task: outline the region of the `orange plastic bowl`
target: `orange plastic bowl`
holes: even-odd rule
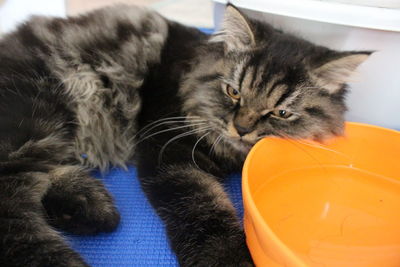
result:
[[[347,123],[344,137],[336,138],[323,145],[315,143],[274,138],[266,138],[254,146],[245,163],[243,174],[243,195],[245,211],[244,226],[250,251],[257,266],[307,266],[342,267],[347,266],[400,267],[400,132],[373,126],[355,123]]]

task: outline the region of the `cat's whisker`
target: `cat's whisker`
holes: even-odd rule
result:
[[[150,123],[146,125],[133,135],[130,139],[130,140],[134,140],[140,136],[142,136],[146,134],[157,127],[165,124],[169,124],[170,121],[176,123],[184,123],[199,122],[203,122],[197,118],[201,118],[200,117],[194,116],[179,116],[175,117],[170,117],[157,120]]]
[[[283,133],[280,133],[276,132],[276,136],[277,135],[281,137],[288,142],[289,142],[301,150],[305,153],[320,165],[322,169],[324,169],[326,171],[324,166],[323,166],[322,162],[321,162],[315,157],[310,153],[298,144],[296,142],[300,143],[299,140],[298,140],[291,138],[287,135]]]
[[[347,159],[352,160],[349,156],[341,152],[331,149],[328,148],[323,146],[324,145],[315,144],[317,143],[312,143],[304,142],[300,140],[294,140],[301,144],[317,148],[331,152],[336,154],[342,156]]]
[[[210,155],[213,153],[216,146],[221,140],[223,137],[221,133],[215,140],[212,145],[210,149],[209,154]]]
[[[135,146],[144,141],[156,135],[167,132],[181,129],[190,127],[199,126],[205,125],[206,123],[205,122],[203,123],[191,124],[177,127],[169,128],[156,132],[145,137],[139,140],[135,143]]]
[[[174,120],[161,122],[155,125],[154,125],[143,132],[144,131],[139,131],[135,136],[135,137],[140,135],[144,135],[151,131],[152,130],[162,125],[178,123],[189,123],[206,122],[205,120],[201,120],[194,119],[190,120]],[[145,128],[141,129],[144,130],[144,129]]]
[[[318,144],[314,142],[309,142],[298,139],[294,139],[289,137],[289,136],[283,134],[284,138],[290,139],[298,143],[308,146],[322,149],[339,155],[351,160],[352,159],[345,154],[341,152],[328,148],[323,146],[323,144]]]
[[[173,119],[175,120],[180,119],[184,120],[186,119],[197,118],[201,118],[198,116],[176,116],[172,117],[167,117],[159,119],[148,124],[143,128],[145,128],[153,124],[163,121]]]
[[[303,87],[301,88],[308,89],[321,89],[321,87]]]
[[[192,150],[192,158],[193,162],[197,167],[198,168],[200,169],[198,165],[195,160],[195,150],[197,146],[203,138],[204,138],[212,132],[208,132],[206,133],[199,138],[196,142]]]
[[[164,118],[154,121],[150,123],[145,126],[134,135],[136,136],[140,135],[143,131],[145,131],[150,127],[154,126],[156,124],[161,122],[173,120],[178,121],[178,120],[183,122],[188,121],[191,119],[200,119],[200,117],[196,116],[177,116],[173,117],[170,117]]]
[[[168,145],[176,140],[184,137],[189,136],[193,134],[199,133],[203,131],[206,131],[211,129],[211,127],[207,126],[205,127],[199,128],[191,130],[191,131],[180,134],[172,138],[167,142],[164,144],[159,153],[159,160],[158,158],[159,164],[162,162],[162,156],[164,152]]]
[[[193,125],[194,125],[198,123],[206,123],[206,121],[204,120],[186,120],[182,121],[167,121],[161,122],[153,126],[149,129],[148,129],[144,132],[143,132],[138,136],[144,136],[152,132],[152,130],[156,129],[161,126],[166,125],[161,129],[165,128],[169,128],[178,127],[180,123],[182,125],[186,124]],[[171,124],[171,126],[167,126],[169,124]],[[173,125],[176,124],[178,125]]]

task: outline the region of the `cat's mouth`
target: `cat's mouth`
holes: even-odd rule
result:
[[[250,147],[254,145],[256,142],[257,141],[244,140],[246,139],[240,138],[241,139],[237,140],[245,146],[250,146]]]
[[[236,149],[248,153],[253,146],[259,141],[264,138],[272,135],[271,133],[267,133],[263,132],[263,133],[258,135],[246,136],[246,135],[242,137],[238,136],[234,136],[228,135],[227,137]],[[255,137],[253,138],[250,137]]]
[[[230,137],[228,138],[233,146],[238,150],[243,152],[248,153],[252,147],[253,147],[256,142],[256,141],[245,140],[245,139],[238,137]]]

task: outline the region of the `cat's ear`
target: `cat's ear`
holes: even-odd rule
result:
[[[319,86],[325,89],[330,93],[334,93],[341,89],[344,84],[351,81],[351,77],[355,72],[357,67],[365,61],[369,57],[372,52],[366,51],[364,52],[345,52],[340,54],[336,57],[334,59],[330,60],[322,65],[311,70],[311,76],[314,81]]]
[[[248,20],[236,7],[229,3],[226,8],[224,18],[221,27],[220,31],[216,32],[210,39],[210,42],[224,42],[227,50],[242,50],[255,45],[255,37],[250,24]]]

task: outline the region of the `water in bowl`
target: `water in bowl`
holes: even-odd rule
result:
[[[271,179],[258,189],[254,197],[258,209],[266,222],[281,240],[310,266],[384,266],[389,267],[388,262],[392,262],[394,266],[400,266],[400,212],[392,212],[400,210],[400,185],[399,181],[357,169],[345,166],[320,166],[298,169],[285,172]]]

